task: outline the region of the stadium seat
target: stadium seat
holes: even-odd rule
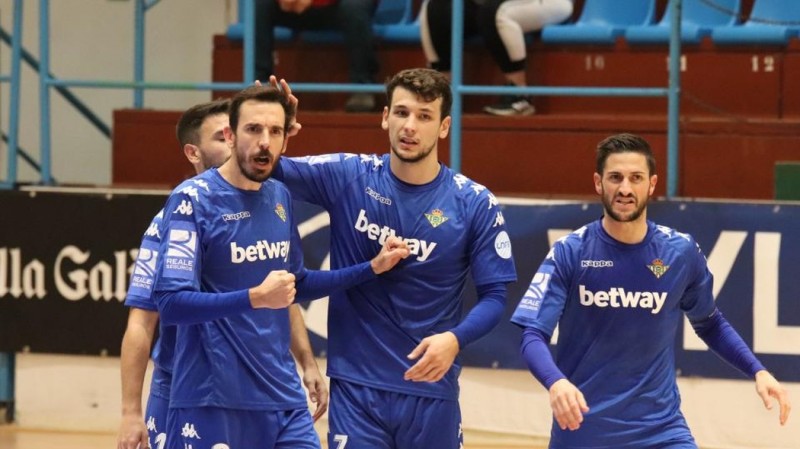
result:
[[[681,42],[694,44],[699,43],[703,37],[710,35],[713,27],[720,26],[733,26],[736,22],[741,10],[741,0],[714,0],[718,8],[712,6],[705,0],[683,0],[681,27]],[[625,37],[628,42],[635,44],[664,43],[669,41],[671,29],[672,6],[671,1],[662,19],[656,25],[634,26],[628,27],[625,32]]]
[[[763,44],[786,45],[791,37],[797,37],[800,33],[800,0],[755,0],[749,18],[742,25],[721,26],[713,28],[711,35],[715,44]]]
[[[622,36],[626,28],[630,26],[651,24],[654,20],[655,10],[655,0],[586,0],[579,19],[573,24],[545,26],[542,31],[542,42],[565,43],[613,44],[618,36]]]

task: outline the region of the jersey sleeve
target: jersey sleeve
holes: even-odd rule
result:
[[[138,252],[137,257],[130,278],[125,304],[127,306],[156,312],[157,308],[152,296],[159,251],[160,237],[159,228],[162,221],[163,213],[162,209],[152,220],[144,234]]]
[[[681,242],[687,246],[685,253],[692,271],[690,277],[691,280],[681,300],[681,308],[687,316],[689,320],[693,322],[706,319],[713,314],[715,307],[713,295],[713,276],[708,268],[706,258],[699,245],[695,242],[693,238],[687,234],[680,234],[681,238],[688,240],[688,242]]]
[[[179,291],[183,290],[200,291],[200,274],[202,270],[202,233],[198,225],[201,198],[197,189],[187,184],[183,189],[177,188],[169,197],[163,211],[164,217],[160,228],[161,240],[159,247],[159,257],[157,263],[157,271],[154,291]]]
[[[571,283],[573,263],[570,248],[565,237],[556,242],[534,275],[528,288],[519,303],[510,321],[524,328],[532,327],[543,331],[548,337],[552,336],[565,307]]]
[[[471,237],[470,256],[470,268],[475,285],[481,285],[499,282],[513,282],[517,280],[510,239],[498,201],[494,195],[487,190],[480,191],[476,190],[477,196],[470,200],[471,213],[473,217],[470,228]],[[474,184],[473,189],[481,189],[482,185]]]
[[[273,173],[274,178],[285,183],[296,199],[315,204],[327,209],[336,201],[348,180],[355,176],[357,165],[353,163],[358,161],[357,156],[343,153],[321,155],[292,158],[282,158],[279,164]]]

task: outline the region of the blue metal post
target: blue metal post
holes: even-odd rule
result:
[[[41,182],[45,185],[52,185],[51,168],[51,159],[50,155],[51,149],[51,128],[49,78],[50,69],[49,46],[49,0],[40,0],[39,4],[40,14],[40,19],[39,23],[40,31],[40,104],[40,144],[41,152],[40,156],[41,168]]]
[[[245,31],[244,36],[243,58],[244,72],[243,81],[249,85],[254,83],[255,79],[255,17],[255,7],[254,0],[244,0],[244,6],[245,10],[243,14]],[[242,17],[240,13],[240,18]]]
[[[681,26],[682,0],[673,0],[670,5],[672,17],[669,53],[669,76],[667,142],[667,198],[673,198],[678,195],[679,175],[679,131],[681,79]]]
[[[452,44],[451,59],[452,63],[451,72],[451,82],[453,93],[453,99],[451,115],[452,120],[450,131],[450,168],[457,173],[461,171],[462,126],[462,95],[463,73],[463,62],[462,58],[463,50],[463,27],[464,7],[462,1],[457,0],[452,2],[453,13],[452,22],[452,32],[451,36]]]
[[[6,416],[5,421],[10,422],[14,420],[15,397],[15,353],[0,353],[0,402],[6,410]]]
[[[17,180],[17,153],[19,145],[19,123],[21,54],[22,47],[21,43],[22,39],[22,19],[23,13],[22,4],[22,0],[15,0],[13,14],[13,25],[10,96],[9,117],[9,131],[8,154],[7,177],[6,182],[13,186]]]
[[[134,25],[134,82],[142,82],[144,77],[144,43],[145,21],[145,0],[135,0]],[[134,108],[139,109],[143,107],[144,101],[144,90],[140,88],[134,88]]]

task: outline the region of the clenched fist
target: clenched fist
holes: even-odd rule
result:
[[[371,266],[375,274],[380,274],[391,269],[402,259],[404,259],[409,256],[410,252],[406,242],[394,236],[391,236],[387,238],[385,243],[378,255],[371,260]]]
[[[277,270],[270,272],[261,284],[249,290],[250,301],[253,308],[267,308],[276,309],[285,308],[292,304],[296,296],[295,279],[295,275],[284,270]]]

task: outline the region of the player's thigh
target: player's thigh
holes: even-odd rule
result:
[[[275,449],[319,449],[321,445],[319,437],[313,425],[313,420],[310,413],[307,409],[299,409],[281,412],[277,412],[277,416],[280,422],[281,431],[277,438]]]
[[[280,432],[280,423],[273,412],[225,409],[214,407],[200,407],[198,408],[174,408],[169,411],[170,431],[167,438],[169,449],[236,449],[272,449]]]
[[[401,396],[394,408],[398,413],[398,429],[395,435],[396,449],[436,448],[441,449],[460,449],[463,444],[463,438],[459,403],[455,401],[405,395]]]
[[[167,447],[166,443],[168,426],[167,421],[167,416],[169,408],[169,400],[151,395],[150,394],[145,411],[145,422],[148,433],[148,441],[152,449],[164,449]]]
[[[331,379],[330,394],[328,444],[328,449],[394,449],[393,438],[389,431],[388,414],[392,410],[385,397],[390,393],[334,379]]]

